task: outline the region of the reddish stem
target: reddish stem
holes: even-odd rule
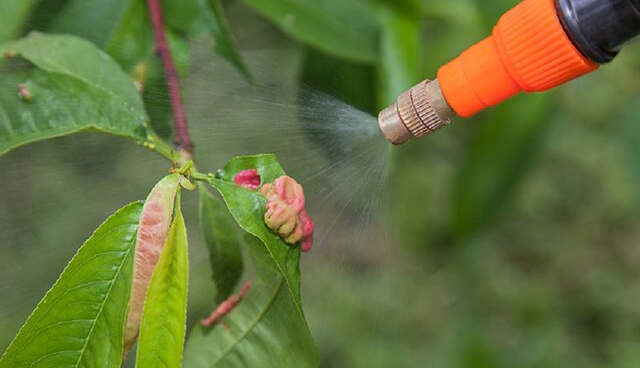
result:
[[[179,86],[180,82],[179,78],[168,43],[164,29],[164,21],[162,11],[159,0],[147,0],[150,15],[152,23],[155,40],[156,51],[160,56],[163,63],[172,110],[174,123],[174,143],[178,151],[184,152],[190,157],[193,152],[193,144],[189,136],[186,116],[181,98]]]

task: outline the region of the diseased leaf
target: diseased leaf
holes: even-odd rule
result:
[[[518,97],[507,104],[486,112],[485,118],[472,140],[453,188],[453,208],[452,231],[455,238],[461,240],[471,235],[495,218],[523,177],[548,129],[552,94],[548,93]]]
[[[180,178],[178,174],[171,174],[162,179],[152,190],[146,199],[139,223],[139,231],[137,236],[131,297],[125,332],[125,353],[130,350],[138,337],[145,298],[149,284],[163,249],[167,241],[171,219],[173,215],[175,199],[178,192]]]
[[[233,183],[236,174],[241,171],[255,169],[261,177],[263,183],[276,181],[274,180],[286,174],[284,170],[279,163],[277,157],[272,154],[261,154],[257,155],[251,155],[234,157],[226,164],[224,168],[218,171],[215,176],[217,179],[228,182]]]
[[[33,63],[36,68],[27,72],[4,73],[0,79],[0,155],[26,143],[93,129],[142,141],[147,137],[145,122],[147,118],[139,94],[130,78],[104,53],[86,41],[72,36],[55,36],[40,34],[32,34],[26,38],[0,45],[0,54],[14,53]],[[18,97],[18,83],[23,84],[30,98]]]
[[[273,182],[276,178],[285,174],[274,155],[238,156],[231,160],[211,183],[223,196],[235,220],[244,230],[253,235],[247,237],[248,248],[258,279],[245,298],[224,320],[228,330],[215,325],[209,330],[199,326],[194,328],[186,348],[184,366],[188,368],[223,367],[318,367],[319,355],[309,331],[301,306],[300,294],[299,247],[291,247],[265,225],[263,218],[265,210],[265,200],[258,192],[233,185],[233,179],[238,172],[256,168],[262,179],[262,183]]]
[[[298,265],[289,263],[292,253],[299,252],[299,247],[291,247],[265,224],[264,219],[266,200],[259,192],[239,187],[234,184],[233,179],[238,172],[250,169],[257,169],[262,179],[262,183],[273,182],[276,178],[285,174],[275,155],[266,154],[251,156],[241,156],[231,159],[224,169],[218,173],[218,178],[209,181],[222,195],[227,206],[238,224],[247,232],[259,238],[269,250],[272,257],[284,277],[298,307],[299,312],[302,316],[302,309],[300,305],[300,285]]]
[[[0,360],[0,368],[43,367],[81,367],[104,368],[119,367],[122,361],[124,324],[126,316],[132,277],[134,248],[142,204],[135,202],[121,209],[106,220],[78,251],[53,287],[44,297]]]
[[[372,63],[377,60],[377,51],[378,27],[375,12],[370,2],[362,0],[242,0],[247,4],[273,21],[285,32],[302,42],[307,43],[325,52],[341,57],[363,62]]]
[[[199,215],[200,223],[209,252],[210,261],[213,279],[216,286],[216,301],[221,302],[231,295],[242,275],[243,267],[243,261],[240,247],[241,237],[234,220],[223,201],[214,195],[202,184],[199,188],[200,194]]]
[[[187,235],[183,217],[178,204],[175,217],[165,245],[150,283],[145,302],[140,331],[140,338],[136,358],[136,368],[154,368],[158,367],[177,368],[181,366],[183,346],[185,334],[187,295],[188,267]]]

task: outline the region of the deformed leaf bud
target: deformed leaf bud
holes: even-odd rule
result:
[[[314,224],[304,208],[305,204],[305,198],[302,186],[294,179],[288,176],[281,176],[275,180],[273,184],[268,183],[263,186],[260,191],[263,196],[268,200],[266,205],[267,211],[264,216],[265,222],[269,228],[275,231],[289,244],[301,243],[301,250],[305,252],[311,250],[313,243]]]

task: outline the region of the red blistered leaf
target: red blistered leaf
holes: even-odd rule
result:
[[[304,208],[305,204],[305,198],[302,186],[294,179],[288,176],[281,176],[276,179],[273,184],[269,183],[265,184],[261,189],[261,194],[268,200],[266,205],[267,211],[264,217],[265,222],[270,228],[278,233],[287,243],[292,244],[301,242],[301,250],[306,252],[311,249],[313,242],[314,225]]]
[[[256,169],[252,169],[248,170],[244,170],[239,172],[234,178],[234,184],[241,187],[252,190],[255,190],[259,188],[261,181],[261,177]]]
[[[143,307],[148,286],[167,238],[173,213],[175,199],[179,186],[180,178],[178,174],[172,174],[164,178],[153,188],[145,202],[140,219],[137,237],[133,279],[129,311],[125,332],[125,352],[129,351],[134,344],[138,337]]]

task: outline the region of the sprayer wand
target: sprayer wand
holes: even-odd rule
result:
[[[520,92],[542,92],[595,70],[602,64],[609,62],[615,57],[623,44],[640,34],[640,0],[525,0],[501,16],[491,35],[468,49],[455,59],[439,69],[435,81],[425,80],[400,95],[395,103],[380,112],[378,119],[383,135],[394,144],[402,144],[412,137],[425,136],[448,124],[453,116],[470,117],[487,108],[496,105]]]

